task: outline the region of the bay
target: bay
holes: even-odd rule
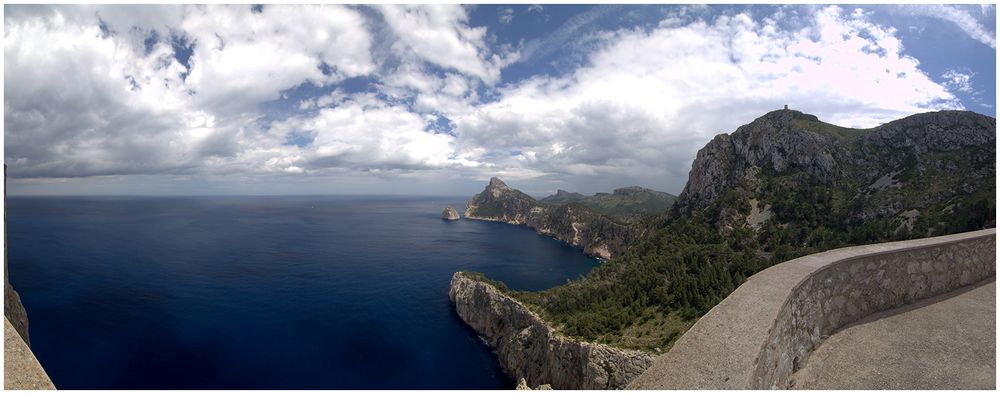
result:
[[[463,211],[465,197],[322,196],[262,197],[8,197],[8,273],[28,312],[32,349],[59,389],[512,389],[489,348],[455,315],[446,293],[454,271],[480,271],[517,289],[539,291],[585,274],[600,262],[573,248],[521,226],[475,220],[442,221],[441,210],[449,205]]]

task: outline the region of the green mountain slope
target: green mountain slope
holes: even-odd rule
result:
[[[587,199],[588,197],[582,194],[574,192],[570,192],[560,189],[554,194],[546,197],[539,200],[540,202],[545,203],[556,204],[560,204]]]
[[[593,196],[587,196],[577,193],[572,193],[560,190],[555,194],[539,200],[541,203],[562,204],[570,202],[578,202],[590,207],[600,213],[623,220],[634,220],[641,216],[663,213],[676,201],[677,197],[671,194],[637,186],[614,189],[613,193],[598,193]]]
[[[627,348],[663,351],[701,315],[724,298],[752,274],[764,268],[795,257],[837,247],[939,235],[995,226],[995,119],[970,112],[946,111],[915,115],[867,130],[847,129],[821,122],[814,116],[786,109],[767,114],[729,134],[718,135],[697,154],[684,190],[668,214],[654,221],[647,236],[637,240],[625,254],[593,270],[587,277],[541,292],[511,292],[565,335]]]

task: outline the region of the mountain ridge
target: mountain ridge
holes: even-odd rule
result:
[[[833,248],[962,232],[995,226],[995,118],[966,111],[942,111],[910,116],[869,129],[850,129],[822,122],[815,116],[791,110],[771,111],[728,134],[717,135],[696,153],[685,189],[667,213],[645,221],[645,233],[624,247],[626,251],[593,270],[586,277],[544,291],[508,293],[535,312],[560,335],[579,340],[656,353],[664,352],[690,325],[754,273],[779,262]]]
[[[664,192],[638,186],[630,186],[615,189],[610,193],[596,193],[590,197],[582,194],[558,189],[556,194],[543,198],[538,201],[542,203],[561,204],[576,202],[586,205],[600,213],[622,220],[634,219],[640,216],[663,213],[676,201],[677,196]]]

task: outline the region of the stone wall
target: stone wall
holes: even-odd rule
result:
[[[518,301],[502,293],[492,285],[465,276],[461,271],[453,275],[448,296],[454,304],[457,314],[468,324],[494,349],[505,371],[514,381],[525,380],[528,387],[537,387],[547,384],[556,389],[622,389],[652,363],[652,358],[645,353],[618,349],[605,345],[578,341],[560,336],[545,324],[543,320]]]
[[[768,268],[752,277],[696,323],[667,353],[657,358],[651,367],[631,384],[629,388],[652,389],[758,389],[785,388],[792,373],[805,364],[811,352],[827,337],[843,327],[872,314],[941,294],[994,277],[996,268],[995,228],[973,232],[906,241],[844,248],[802,257]]]
[[[978,282],[995,275],[995,232],[984,236],[956,239],[936,244],[922,245],[857,256],[833,262],[816,271],[794,288],[782,308],[760,356],[753,383],[753,388],[784,388],[788,377],[805,363],[810,353],[827,337],[842,327],[874,313],[908,304]]]

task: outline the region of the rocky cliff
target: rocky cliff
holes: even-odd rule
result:
[[[691,213],[707,208],[726,196],[722,209],[734,208],[723,213],[722,227],[734,227],[749,219],[750,210],[771,211],[794,206],[780,196],[787,190],[816,191],[816,202],[829,208],[827,214],[848,227],[867,221],[883,219],[900,232],[923,236],[952,232],[962,225],[949,222],[948,216],[971,217],[991,206],[995,191],[995,118],[965,111],[946,111],[918,114],[869,129],[849,129],[821,122],[815,116],[792,110],[779,110],[768,113],[728,135],[719,135],[699,151],[690,171],[688,182],[675,207],[679,213]],[[775,212],[778,222],[788,222],[797,212]]]
[[[5,274],[4,313],[6,318],[20,335],[26,344],[30,345],[28,330],[28,321],[26,312],[18,294],[6,279]]]
[[[630,244],[642,236],[644,230],[642,226],[605,215],[579,202],[574,202],[558,205],[541,203],[525,193],[507,186],[502,180],[493,177],[485,189],[468,201],[464,217],[472,219],[487,220],[527,226],[542,234],[550,236],[583,249],[585,253],[605,259],[609,259],[622,254]]]
[[[449,291],[449,296],[459,316],[477,332],[494,349],[508,375],[515,380],[524,379],[529,388],[548,384],[557,389],[621,389],[652,364],[652,357],[642,352],[620,350],[609,346],[578,341],[560,336],[539,317],[518,301],[506,295],[494,286],[469,274],[458,272],[453,275]]]
[[[817,117],[792,110],[778,110],[764,115],[730,134],[718,135],[697,153],[686,188],[663,220],[649,221],[644,234],[628,246],[628,252],[593,269],[586,277],[544,291],[507,293],[539,313],[565,337],[658,353],[670,347],[698,317],[709,311],[750,276],[776,263],[834,248],[948,234],[995,227],[996,119],[966,111],[945,111],[915,115],[870,129],[850,129],[822,122]],[[498,212],[495,219],[530,224],[541,209],[532,198],[504,187],[488,188],[470,203],[470,209],[480,204]],[[538,343],[510,340],[506,346],[520,346],[504,353],[528,352]],[[500,322],[476,322],[475,315],[466,321],[480,331]],[[563,206],[582,206],[579,200]],[[474,310],[489,310],[486,304]],[[517,312],[500,310],[498,314]]]

